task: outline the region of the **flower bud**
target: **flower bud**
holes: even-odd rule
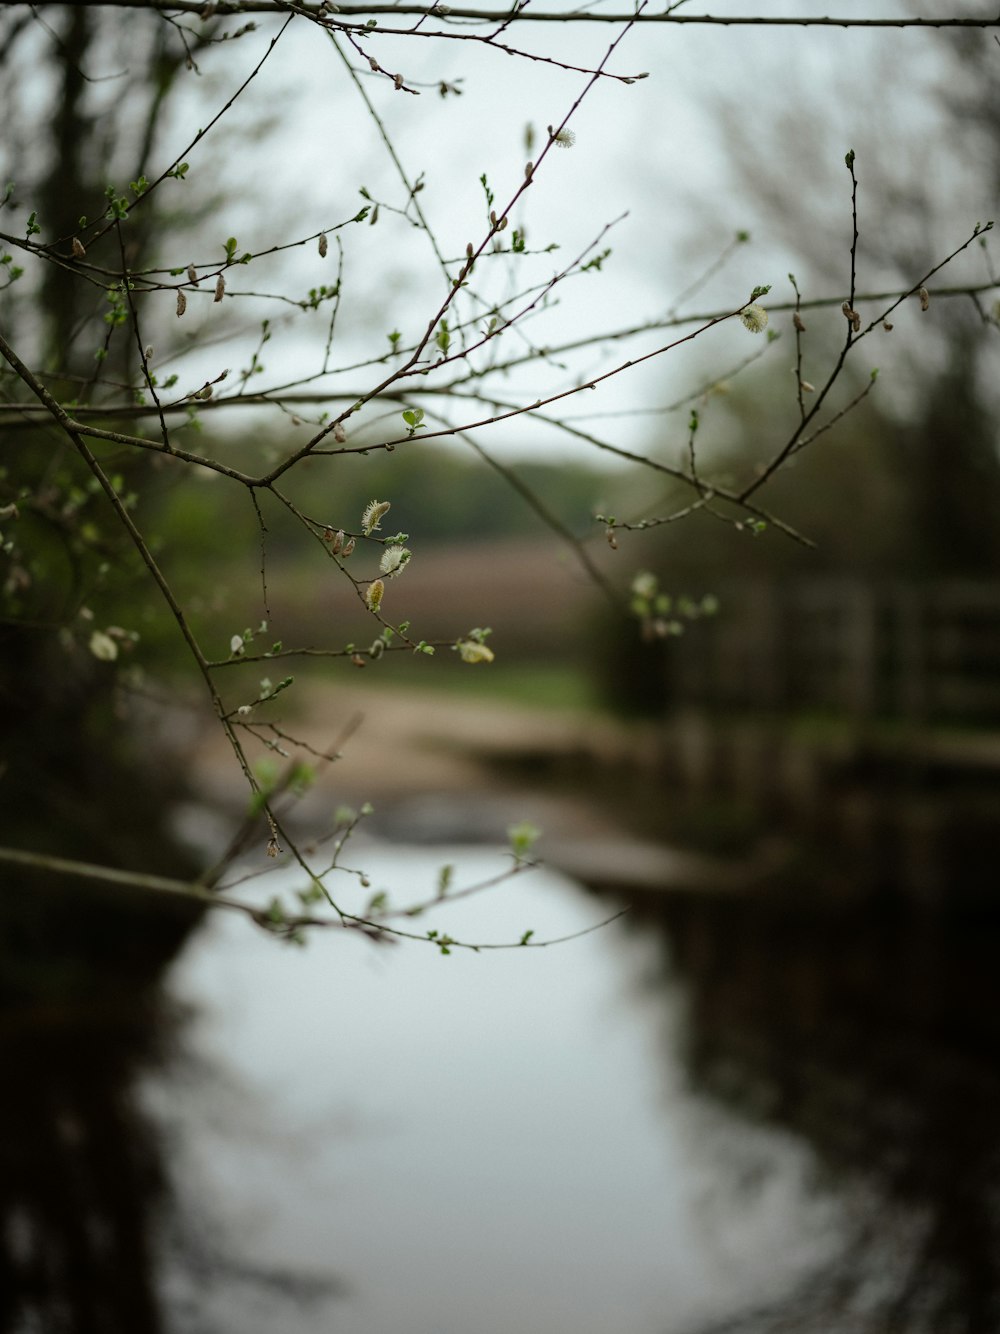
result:
[[[369,610],[374,613],[378,611],[381,604],[385,589],[384,581],[380,579],[377,579],[369,585],[365,595],[365,599]]]
[[[82,243],[77,237],[72,237],[72,252],[74,257],[79,259],[84,257],[86,254],[86,250]]]
[[[178,289],[176,303],[176,315],[179,319],[185,313],[187,304],[185,292],[181,289]]]
[[[225,293],[225,281],[224,276],[220,273],[216,282],[214,296],[214,303],[221,302]]]

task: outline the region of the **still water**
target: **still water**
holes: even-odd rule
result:
[[[995,922],[959,923],[875,909],[820,912],[805,890],[797,906],[699,896],[641,904],[610,926],[554,948],[443,955],[421,944],[382,948],[354,933],[331,931],[298,950],[221,911],[171,930],[103,901],[70,921],[67,907],[24,892],[5,895],[0,1056],[7,1077],[0,1103],[0,1331],[23,1334],[569,1334],[996,1334],[1000,1325],[1000,1015]],[[617,906],[544,868],[416,921],[463,939],[516,941],[530,928],[538,941],[591,927]],[[362,855],[375,883],[407,902],[432,892],[442,863],[457,864],[456,886],[490,876],[505,864],[499,851],[369,845]],[[296,884],[284,871],[256,888],[263,897]],[[169,962],[157,987],[143,986],[150,958]]]
[[[555,948],[447,956],[414,944],[388,949],[337,932],[300,950],[281,945],[220,914],[202,928],[168,975],[167,989],[191,1007],[179,1060],[144,1086],[149,1113],[169,1131],[176,1198],[219,1248],[218,1277],[199,1288],[177,1265],[166,1293],[200,1315],[193,1327],[220,1331],[361,1334],[537,1331],[541,1334],[684,1331],[782,1289],[823,1259],[835,1242],[837,1206],[810,1194],[811,1152],[789,1134],[752,1129],[690,1091],[673,1049],[684,997],[660,987],[658,951],[624,921]],[[425,923],[469,940],[516,940],[530,927],[539,939],[580,930],[607,916],[608,906],[549,871],[540,870],[440,913]],[[442,861],[456,862],[464,878],[478,881],[504,864],[488,852],[396,848],[366,853],[374,882],[431,893]],[[269,1292],[254,1272],[288,1277]],[[297,1276],[309,1301],[289,1301]]]

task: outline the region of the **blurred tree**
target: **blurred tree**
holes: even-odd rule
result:
[[[870,577],[995,576],[1000,570],[1000,441],[996,423],[1000,401],[993,369],[1000,331],[990,298],[972,297],[935,304],[935,321],[894,319],[883,346],[868,352],[874,365],[891,358],[894,370],[853,416],[798,457],[794,498],[786,486],[776,507],[817,541],[821,567],[866,573]],[[856,253],[857,271],[893,287],[933,265],[938,238],[960,235],[970,218],[994,216],[1000,175],[1000,73],[996,44],[962,29],[942,34],[931,54],[908,48],[916,85],[898,94],[892,77],[902,54],[883,47],[869,55],[864,80],[853,69],[831,64],[822,71],[830,99],[851,105],[865,127],[875,161],[862,180]],[[831,186],[822,164],[836,160],[835,129],[815,116],[805,130],[808,103],[801,75],[793,68],[772,109],[778,132],[765,143],[749,129],[741,107],[732,99],[724,119],[733,169],[743,181],[749,199],[759,201],[759,222],[769,237],[781,239],[797,274],[807,273],[810,285],[844,286],[847,263],[841,222],[827,206]],[[841,332],[807,313],[803,349],[812,367]],[[813,146],[809,188],[789,192],[788,171],[804,136]],[[758,402],[752,410],[743,443],[731,451],[756,463],[766,410]],[[982,240],[982,274],[995,276]],[[854,367],[855,393],[865,385],[862,368]]]
[[[900,572],[921,578],[952,576],[996,579],[1000,574],[1000,435],[979,364],[976,331],[969,321],[955,322],[945,361],[938,374],[925,377],[917,392],[915,408],[909,420],[899,424],[885,423],[894,491],[903,499],[904,512],[898,536]]]
[[[763,234],[798,276],[788,291],[806,298],[797,332],[790,312],[772,318],[769,330],[782,338],[769,373],[718,382],[697,402],[700,475],[706,490],[720,482],[739,493],[766,469],[775,451],[777,404],[788,404],[788,371],[803,380],[802,411],[808,413],[844,335],[841,311],[809,308],[816,291],[845,291],[854,268],[870,288],[906,288],[911,275],[927,271],[942,237],[961,235],[969,219],[995,213],[1000,172],[1000,75],[995,44],[966,30],[942,35],[931,56],[909,48],[914,85],[894,80],[903,48],[869,50],[864,62],[790,68],[780,88],[759,87],[755,95],[770,129],[765,137],[746,116],[741,92],[723,91],[719,141],[740,184],[741,216]],[[983,238],[978,239],[986,292],[950,295],[920,310],[915,296],[882,327],[841,381],[844,399],[865,398],[848,417],[809,443],[810,430],[768,484],[768,505],[815,545],[811,551],[793,547],[774,526],[719,524],[709,509],[734,517],[726,505],[705,506],[685,524],[658,526],[646,558],[672,592],[695,594],[744,581],[837,576],[880,582],[956,577],[990,580],[1000,574],[1000,443],[995,359],[1000,326],[990,287],[996,276]],[[827,164],[838,161],[840,122],[813,111],[806,80],[823,85],[824,101],[850,107],[865,139],[854,253],[849,256],[842,218],[829,205],[836,183]],[[631,647],[605,656],[604,678],[609,697],[630,707],[641,697],[653,713],[663,710],[666,675],[658,656],[636,638]],[[625,482],[618,509],[637,523],[684,509],[684,488],[672,483],[653,496],[633,479]],[[683,459],[675,431],[665,427],[650,449],[659,458]],[[892,367],[871,387],[867,371],[885,361]],[[876,315],[872,303],[856,301],[865,326]],[[640,691],[634,681],[646,670],[655,678]]]
[[[171,802],[181,790],[177,771],[150,753],[140,726],[128,724],[118,684],[93,655],[73,654],[67,626],[88,624],[88,600],[106,584],[113,568],[136,570],[127,534],[104,521],[105,498],[66,437],[37,421],[3,423],[7,556],[4,592],[7,613],[0,622],[0,701],[7,718],[0,779],[0,842],[70,855],[112,866],[143,867],[153,858],[164,870],[191,871],[191,861],[175,847],[164,826]],[[110,13],[95,6],[49,7],[28,23],[15,5],[0,13],[0,115],[6,128],[6,175],[21,182],[8,203],[13,206],[23,190],[59,236],[76,231],[82,213],[103,212],[108,174],[120,155],[130,155],[142,174],[155,145],[184,51],[169,49],[166,25],[136,22],[125,39]],[[4,333],[34,348],[52,391],[85,403],[97,386],[97,372],[120,383],[131,378],[138,357],[134,340],[117,338],[102,285],[68,280],[65,262],[43,265],[35,284],[9,282],[0,295]],[[153,495],[158,483],[146,457],[120,460],[122,482],[132,491]],[[157,222],[149,211],[128,233],[128,263],[140,263]],[[114,97],[94,106],[94,92],[104,86],[86,70],[120,58],[129,65],[112,76]],[[93,263],[121,264],[116,238],[110,234],[90,250]],[[0,382],[4,402],[15,398],[10,368]],[[122,104],[130,109],[127,126],[117,116]],[[41,137],[37,124],[47,119],[49,134]]]

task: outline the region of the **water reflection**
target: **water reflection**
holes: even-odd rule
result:
[[[688,1012],[681,1050],[693,1085],[755,1123],[790,1130],[818,1152],[817,1189],[834,1189],[845,1208],[846,1238],[837,1255],[791,1290],[707,1329],[743,1334],[785,1331],[981,1334],[1000,1328],[1000,1016],[996,1002],[997,946],[995,923],[949,921],[939,916],[817,913],[764,907],[760,903],[687,900],[666,903],[653,919],[664,937],[667,974],[683,984]]]
[[[643,996],[636,982],[654,964],[648,941],[618,925],[555,950],[448,956],[414,946],[388,951],[336,935],[295,953],[217,916],[174,969],[170,985],[198,1005],[188,1042],[206,1072],[196,1096],[161,1087],[158,1100],[174,1119],[184,1148],[176,1168],[180,1190],[210,1196],[219,1226],[262,1263],[296,1261],[315,1271],[343,1273],[350,1292],[328,1311],[283,1318],[282,1333],[433,1334],[454,1330],[501,1334],[523,1327],[541,1334],[680,1333],[808,1272],[829,1250],[834,1210],[805,1196],[811,1156],[787,1134],[746,1133],[773,1186],[749,1204],[728,1186],[728,1167],[701,1151],[705,1106],[687,1095],[661,1028],[677,1014],[675,990]],[[607,910],[560,876],[541,872],[447,909],[438,923],[455,936],[516,940],[530,927],[540,938],[592,924]],[[441,861],[454,861],[473,881],[498,868],[499,854],[470,849],[372,848],[364,853],[376,885],[405,885],[408,900],[434,884]],[[216,1314],[214,1328],[256,1334],[273,1326],[238,1300]],[[703,1208],[709,1191],[732,1206],[725,1230]],[[722,1113],[715,1121],[731,1134],[735,1119]]]
[[[326,1275],[320,1284],[286,1269],[256,1268],[235,1258],[230,1243],[195,1225],[195,1209],[173,1189],[173,1149],[163,1119],[151,1114],[140,1092],[151,1071],[181,1070],[184,1021],[178,1002],[163,995],[162,975],[200,919],[198,912],[74,887],[69,891],[34,877],[26,884],[6,885],[0,909],[4,948],[0,962],[0,1066],[6,1074],[0,1106],[0,1330],[21,1334],[158,1334],[163,1330],[206,1330],[199,1313],[207,1295],[220,1286],[240,1286],[299,1305],[330,1293],[335,1281]]]
[[[7,1075],[0,1105],[0,1228],[0,1329],[24,1331],[158,1334],[162,1327],[153,1256],[155,1226],[166,1196],[166,1175],[156,1134],[136,1105],[133,1093],[137,1073],[157,1058],[172,1028],[152,982],[192,926],[191,914],[154,913],[96,895],[60,893],[34,879],[26,885],[7,885],[0,908],[5,949],[0,964],[0,1064]]]
[[[2,1101],[0,1328],[20,1334],[201,1334],[441,1334],[447,1331],[622,1334],[849,1334],[984,1334],[997,1328],[1000,1087],[993,931],[914,916],[807,912],[756,902],[679,897],[560,949],[443,957],[421,947],[387,950],[335,934],[297,952],[217,914],[202,924],[115,920],[105,910],[7,920],[0,1058],[14,1076]],[[447,930],[488,939],[565,933],[604,916],[604,904],[545,872],[448,910]],[[496,866],[496,853],[373,847],[364,852],[377,885],[433,886],[441,861],[455,860],[474,880]]]

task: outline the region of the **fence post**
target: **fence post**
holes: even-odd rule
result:
[[[896,703],[900,717],[915,727],[926,722],[928,709],[926,674],[927,666],[927,645],[924,625],[926,612],[925,600],[917,586],[909,584],[896,588],[894,599],[896,690]]]
[[[870,585],[855,583],[846,589],[846,609],[849,609],[847,703],[849,711],[860,721],[867,721],[875,717],[878,707],[878,689],[880,658],[879,627],[879,597]]]

